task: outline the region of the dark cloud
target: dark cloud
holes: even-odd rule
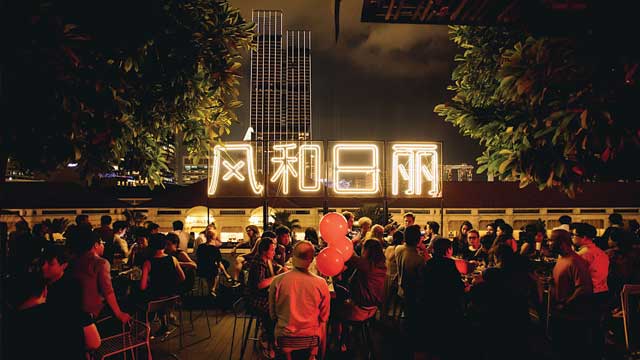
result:
[[[444,157],[446,163],[471,162],[480,154],[480,147],[473,141],[460,135],[457,130],[433,113],[434,106],[447,100],[450,95],[446,90],[454,64],[453,57],[457,50],[454,44],[448,40],[447,26],[420,25],[376,24],[360,22],[362,0],[342,1],[339,40],[335,43],[332,1],[324,0],[231,0],[231,4],[239,8],[245,18],[251,20],[251,9],[278,9],[283,10],[285,29],[312,30],[313,72],[313,118],[315,139],[360,140],[374,139],[383,140],[434,140],[444,142]],[[243,107],[239,112],[240,124],[234,128],[234,139],[242,138],[248,125],[248,107]],[[241,99],[248,104],[248,66],[245,66],[246,75],[241,84]]]

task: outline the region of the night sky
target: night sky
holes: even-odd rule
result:
[[[443,142],[444,164],[466,163],[475,165],[475,159],[482,152],[476,141],[462,136],[451,124],[445,122],[433,112],[434,106],[447,100],[452,94],[446,90],[454,64],[453,56],[459,49],[447,38],[447,26],[427,25],[375,24],[360,22],[362,0],[342,1],[339,41],[335,44],[332,1],[327,0],[230,0],[232,5],[239,8],[246,19],[251,20],[251,9],[271,9],[284,11],[284,30],[312,30],[312,92],[314,140],[426,140]],[[241,140],[249,124],[249,109],[246,105],[237,111],[241,122],[234,127],[230,140]],[[241,99],[245,104],[249,104],[249,68],[247,55],[244,62],[244,77],[240,83]]]

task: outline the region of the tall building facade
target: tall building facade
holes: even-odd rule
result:
[[[278,10],[252,10],[252,20],[256,25],[256,47],[251,53],[250,98],[250,123],[253,130],[252,140],[261,141],[295,141],[312,139],[311,74],[311,31],[283,31],[283,12]]]

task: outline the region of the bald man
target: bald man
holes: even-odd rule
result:
[[[276,276],[269,287],[269,304],[270,314],[276,323],[275,330],[276,339],[283,337],[295,337],[318,336],[323,344],[326,331],[326,324],[328,320],[330,307],[330,295],[329,288],[325,279],[309,272],[309,268],[314,258],[315,251],[312,243],[308,241],[298,241],[294,247],[292,254],[293,270]],[[280,343],[286,339],[279,341],[281,347],[286,347],[286,344]]]

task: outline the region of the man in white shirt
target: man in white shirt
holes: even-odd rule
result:
[[[315,251],[312,243],[302,240],[294,246],[292,258],[293,269],[274,278],[269,288],[269,308],[271,317],[275,320],[276,324],[274,333],[276,340],[284,336],[283,342],[288,337],[307,337],[318,336],[321,344],[325,343],[326,325],[329,315],[331,297],[327,283],[323,278],[309,272],[309,267],[313,261]],[[318,348],[314,349],[312,354],[317,354]],[[279,345],[286,348],[286,343],[280,343]],[[324,349],[324,344],[319,347]]]
[[[181,220],[177,220],[172,223],[173,231],[174,234],[178,235],[179,239],[180,239],[179,244],[179,249],[184,251],[187,252],[188,248],[188,243],[190,238],[189,233],[184,231],[184,224]]]

